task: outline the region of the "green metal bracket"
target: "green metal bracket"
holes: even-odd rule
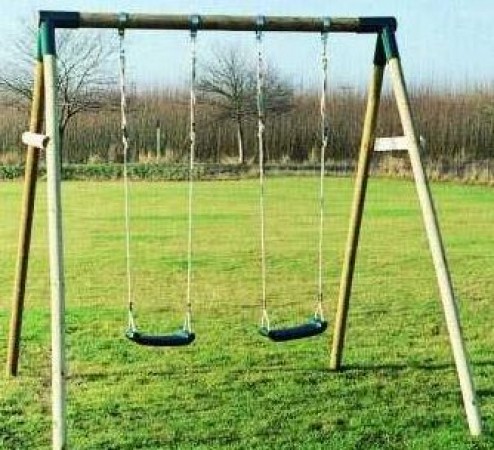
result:
[[[41,50],[43,55],[49,55],[56,56],[55,34],[55,30],[53,25],[51,21],[44,20],[40,22],[39,33],[40,38]]]
[[[374,56],[374,65],[378,66],[383,67],[386,65],[387,60],[382,38],[381,34],[378,34],[376,42],[376,46]]]
[[[80,13],[76,12],[64,11],[51,11],[43,10],[39,12],[39,24],[46,22],[50,22],[54,28],[79,28],[80,24]]]
[[[41,30],[38,30],[37,34],[36,45],[36,58],[38,62],[42,62],[43,56],[42,45],[42,41]]]
[[[380,34],[381,41],[384,48],[384,52],[388,61],[393,58],[399,58],[399,53],[396,40],[395,33],[394,31],[386,27],[382,31]]]
[[[359,28],[358,33],[381,33],[383,30],[388,29],[395,33],[397,26],[397,22],[396,18],[392,17],[359,17]]]

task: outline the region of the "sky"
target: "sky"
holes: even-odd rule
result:
[[[13,42],[26,21],[34,24],[37,10],[42,9],[100,12],[117,12],[209,14],[339,16],[395,16],[398,20],[397,38],[408,84],[431,84],[443,86],[461,86],[494,82],[494,0],[488,0],[240,0],[139,0],[0,0],[0,27],[4,34],[4,42]],[[188,33],[184,31],[133,31],[126,33],[126,44],[130,79],[139,87],[160,86],[181,86],[186,83],[189,71]],[[320,39],[319,34],[265,33],[266,59],[298,87],[306,88],[316,84],[320,76]],[[366,85],[369,76],[375,39],[369,35],[331,34],[329,42],[330,62],[330,74],[332,85],[339,89],[359,88]],[[255,38],[253,33],[227,33],[206,31],[198,34],[198,51],[200,60],[205,66],[219,49],[236,48],[248,58],[255,60]],[[117,56],[115,54],[115,70],[117,74]],[[4,52],[10,45],[3,45]]]

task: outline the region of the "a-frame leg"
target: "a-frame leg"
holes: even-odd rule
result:
[[[50,139],[46,151],[47,182],[49,253],[51,300],[51,334],[52,384],[53,450],[62,450],[67,448],[66,422],[66,380],[67,374],[65,358],[65,288],[61,188],[60,138],[59,134],[57,102],[57,69],[55,35],[55,30],[51,21],[45,20],[40,23],[45,81],[45,92],[46,132]]]
[[[454,297],[451,280],[441,235],[431,193],[420,156],[420,147],[411,112],[410,104],[394,34],[386,29],[383,34],[383,40],[388,58],[388,63],[392,80],[392,87],[396,100],[404,134],[409,139],[409,154],[425,227],[438,283],[448,331],[461,389],[469,427],[472,435],[479,435],[482,429],[479,409],[476,400],[475,390],[462,333],[457,305]]]
[[[23,312],[29,257],[36,190],[39,154],[39,150],[30,145],[27,150],[24,185],[16,267],[12,304],[6,370],[7,376],[16,376],[18,372],[18,366]],[[35,64],[33,93],[29,131],[35,133],[41,133],[43,122],[44,96],[44,73],[39,38],[38,41],[38,56]]]
[[[373,151],[374,137],[384,67],[387,59],[391,74],[393,91],[396,99],[404,133],[408,141],[410,158],[424,223],[435,269],[452,349],[455,361],[469,427],[471,434],[475,436],[480,435],[482,430],[480,413],[477,403],[472,375],[462,334],[457,305],[453,293],[452,285],[441,235],[430,190],[420,156],[420,145],[415,129],[409,100],[394,33],[385,28],[378,39],[373,77],[370,89],[355,188],[350,225],[343,267],[331,358],[331,369],[339,370],[341,364],[346,326],[359,234],[363,211],[370,159]]]
[[[378,36],[375,54],[373,72],[369,87],[367,105],[360,150],[359,160],[357,170],[350,222],[340,284],[339,296],[334,331],[330,364],[331,370],[339,370],[341,363],[346,330],[346,326],[356,257],[366,192],[369,168],[373,149],[384,71],[386,60],[382,43],[382,39]]]

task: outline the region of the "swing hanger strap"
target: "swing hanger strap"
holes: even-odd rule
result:
[[[198,14],[194,14],[189,16],[189,26],[192,38],[193,36],[194,38],[197,34],[198,29],[200,28],[201,22],[201,18]]]
[[[118,24],[119,22],[118,31],[120,36],[123,36],[125,32],[126,26],[128,22],[129,18],[129,14],[124,12],[122,12],[118,14]]]

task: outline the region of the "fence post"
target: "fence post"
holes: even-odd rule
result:
[[[161,158],[161,124],[159,118],[156,122],[156,158],[158,162]]]

